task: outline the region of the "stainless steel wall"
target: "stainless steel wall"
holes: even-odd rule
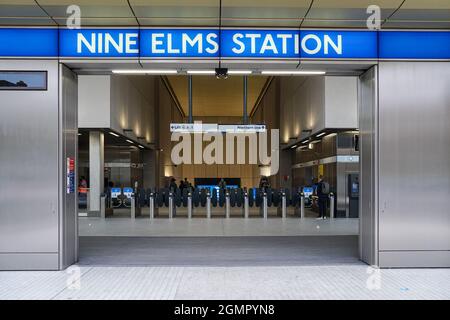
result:
[[[63,205],[64,200],[61,196],[66,187],[63,161],[66,149],[73,156],[76,137],[76,124],[67,125],[73,112],[63,113],[63,104],[59,100],[60,95],[66,95],[64,87],[60,82],[58,61],[32,60],[0,60],[0,70],[46,70],[48,74],[48,89],[44,91],[20,91],[0,90],[0,204],[0,270],[13,270],[39,269],[56,270],[74,262],[75,247],[72,253],[63,258],[67,249],[72,246],[76,238],[65,232],[66,228],[60,227],[68,222],[64,215],[74,211],[72,207]],[[61,242],[67,235],[71,242]]]
[[[365,262],[371,265],[378,265],[378,237],[377,186],[377,146],[378,109],[377,66],[374,66],[363,74],[360,78],[359,89],[359,121],[360,143],[360,211],[360,258]]]
[[[54,61],[4,61],[0,62],[0,70],[48,70],[48,91],[0,91],[0,204],[0,269],[58,269],[59,231],[58,224],[59,220],[58,211],[59,180],[58,171],[59,160],[58,153],[58,63]]]
[[[77,116],[78,96],[77,75],[65,66],[61,64],[59,69],[60,87],[60,121],[62,129],[60,143],[60,157],[62,172],[60,172],[60,176],[62,187],[60,189],[62,201],[60,203],[60,241],[61,245],[60,256],[60,268],[64,268],[74,263],[78,258],[78,254],[77,195],[77,164],[75,167],[75,192],[68,194],[66,190],[66,181],[67,163],[66,159],[69,157],[75,159],[75,164],[79,163],[78,162],[77,150],[78,146],[77,140],[78,136]]]
[[[450,267],[450,62],[382,62],[379,66],[379,245],[379,266],[394,267],[412,266],[417,267]]]

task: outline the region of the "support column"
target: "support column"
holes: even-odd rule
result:
[[[248,124],[248,120],[247,103],[247,76],[244,76],[243,79],[243,124],[246,125]]]
[[[192,75],[189,75],[188,78],[188,123],[193,123],[193,115],[192,90]]]
[[[150,188],[154,189],[157,185],[156,180],[157,182],[157,174],[156,165],[157,159],[155,150],[144,150],[142,151],[143,155],[143,160],[144,164],[143,173],[143,183],[142,187],[146,189]]]
[[[90,131],[89,134],[89,187],[90,197],[89,212],[98,213],[100,210],[100,196],[104,191],[104,134],[99,131]]]

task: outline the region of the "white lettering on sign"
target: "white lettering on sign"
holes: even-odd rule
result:
[[[179,54],[180,52],[180,50],[176,48],[173,48],[172,35],[170,32],[168,35],[167,33],[167,52],[170,54]]]
[[[139,49],[138,48],[134,48],[133,50],[132,46],[135,46],[137,43],[138,35],[139,37],[138,33],[127,33],[125,37],[125,47],[126,53],[132,54],[136,54],[139,53]]]
[[[219,49],[219,47],[218,43],[215,39],[218,37],[217,35],[213,33],[209,33],[206,37],[206,42],[212,46],[212,48],[209,47],[205,49],[205,51],[211,54],[217,53]]]
[[[111,45],[115,48],[118,53],[123,53],[123,34],[119,34],[119,42],[116,42],[114,38],[112,37],[110,33],[106,33],[105,36],[105,53],[109,53],[110,49],[110,45]]]
[[[125,53],[129,54],[133,53],[137,53],[140,51],[136,48],[132,47],[137,45],[138,33],[125,33],[127,34],[120,33],[116,36],[115,36],[108,32],[105,33],[91,33],[90,39],[85,37],[82,33],[77,33],[77,53],[84,53],[83,49],[85,49],[90,53],[109,53],[113,51],[120,54]]]
[[[210,54],[214,54],[218,52],[219,46],[217,39],[218,35],[214,33],[206,33],[208,34],[200,33],[194,34],[182,33],[179,42],[176,42],[173,33],[152,33],[151,40],[151,52],[154,54],[189,54],[192,48],[196,54],[202,54],[206,52]]]
[[[333,40],[329,35],[320,36],[315,34],[308,34],[301,38],[301,42],[298,34],[290,34],[280,33],[275,35],[269,34],[264,35],[256,33],[250,33],[246,34],[240,33],[235,33],[232,37],[233,46],[230,51],[238,55],[248,53],[255,54],[257,53],[262,55],[267,54],[289,54],[288,50],[289,44],[293,45],[294,50],[294,54],[298,55],[300,51],[300,47],[306,53],[310,55],[317,54],[323,49],[324,54],[334,53],[340,55],[342,54],[342,35],[337,35],[337,39]],[[245,39],[249,39],[250,41],[244,42]],[[275,41],[274,37],[279,41]],[[256,40],[261,39],[261,42]]]
[[[264,54],[267,50],[271,50],[274,54],[278,54],[278,50],[276,46],[272,36],[269,33],[264,39],[263,43],[260,50],[260,54]]]
[[[250,49],[252,54],[255,54],[256,52],[256,40],[257,38],[261,38],[261,34],[246,34],[245,36],[246,38],[250,38]]]
[[[96,38],[94,33],[92,34],[91,35],[91,40],[90,42],[85,38],[83,34],[79,33],[77,35],[77,53],[82,53],[82,42],[89,51],[91,53],[95,53],[96,51]]]
[[[309,34],[302,38],[301,43],[301,47],[304,52],[311,55],[316,54],[322,49],[322,41],[317,35]],[[329,47],[331,46],[336,54],[342,54],[342,35],[337,35],[337,44],[333,41],[329,35],[324,35],[323,43],[324,49],[324,54],[329,54]]]
[[[272,33],[263,34],[255,32],[250,33],[236,32],[231,39],[231,50],[235,55],[248,54],[264,55],[269,54],[274,55],[299,54],[300,49],[308,55],[314,55],[321,52],[326,55],[331,54],[343,55],[343,41],[341,34],[333,36],[326,34],[318,34],[310,33],[300,38],[300,34],[284,33]],[[184,32],[180,34],[159,32],[151,34],[151,41],[150,48],[152,54],[162,55],[167,54],[177,55],[184,54],[192,55],[208,53],[213,55],[219,51],[218,35],[214,32],[206,33],[193,33]],[[116,33],[108,32],[77,33],[77,53],[106,54],[114,53],[121,54],[139,54],[138,41],[139,34],[135,32],[122,32]]]
[[[187,52],[187,45],[189,44],[190,47],[194,47],[197,46],[197,52],[199,53],[203,53],[202,39],[202,35],[201,34],[197,34],[193,39],[190,38],[188,34],[184,33],[182,35],[182,52],[185,53]]]
[[[152,35],[151,48],[153,53],[158,53],[162,54],[165,53],[163,48],[157,48],[163,44],[163,40],[161,38],[165,37],[163,33],[153,33]]]
[[[238,45],[239,47],[240,48],[233,47],[232,50],[235,54],[239,54],[243,53],[245,49],[245,44],[239,39],[242,39],[244,37],[243,34],[239,33],[235,33],[232,38],[234,43]]]
[[[278,38],[282,39],[282,54],[287,54],[287,39],[293,38],[291,34],[278,34],[277,37]]]
[[[322,45],[320,38],[316,35],[312,34],[309,34],[302,38],[301,44],[302,48],[302,50],[306,52],[308,54],[314,54],[318,53],[321,49]],[[312,41],[313,39],[314,45],[313,49],[308,48],[307,45],[307,41],[311,39]]]
[[[335,53],[341,55],[342,53],[342,36],[340,35],[337,36],[337,44],[331,39],[329,35],[325,35],[324,38],[324,53],[327,54],[329,53],[329,46],[330,46],[334,49]]]

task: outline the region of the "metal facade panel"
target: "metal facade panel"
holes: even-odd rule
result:
[[[59,244],[58,237],[58,194],[59,190],[58,169],[58,61],[8,61],[2,60],[0,64],[0,70],[46,70],[48,74],[48,91],[0,91],[0,201],[2,205],[0,209],[0,260],[7,259],[2,253],[57,253]]]
[[[377,227],[378,223],[377,219],[377,203],[376,199],[377,195],[376,189],[377,181],[377,161],[376,163],[377,151],[376,144],[377,126],[376,117],[378,105],[377,88],[377,65],[369,70],[360,77],[359,90],[359,120],[360,142],[360,211],[360,255],[362,260],[367,263],[373,265],[378,264],[377,257],[378,248],[377,250],[378,236]]]
[[[402,252],[394,251],[382,251],[379,255],[379,266],[382,267],[400,268],[409,267],[413,266],[418,268],[422,267],[426,268],[427,267],[446,268],[450,267],[450,251],[400,251]]]
[[[78,258],[78,237],[77,214],[78,209],[77,194],[77,166],[78,162],[77,151],[78,145],[77,104],[78,104],[77,75],[65,66],[60,63],[60,100],[61,116],[60,121],[62,129],[61,150],[60,154],[62,166],[61,178],[62,180],[62,187],[59,191],[62,193],[60,207],[61,212],[60,227],[60,241],[61,245],[60,258],[60,268],[64,268],[76,262]],[[75,166],[75,185],[74,192],[69,192],[66,185],[67,161],[68,157],[74,160]]]
[[[0,270],[4,271],[9,270],[15,270],[13,271],[22,270],[58,270],[58,253],[0,253]]]
[[[380,251],[450,250],[450,160],[450,64],[437,62],[385,62],[380,64],[379,89],[379,146],[380,150],[379,161],[379,225]]]

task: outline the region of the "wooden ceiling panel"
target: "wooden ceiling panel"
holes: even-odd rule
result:
[[[243,104],[243,76],[230,76],[227,80],[218,79],[214,76],[193,76],[193,115],[197,117],[224,116],[236,117],[237,116],[242,116]],[[188,114],[188,80],[187,76],[169,76],[168,80],[186,115]],[[267,77],[261,76],[250,76],[248,79],[248,113],[250,113],[267,80]]]

